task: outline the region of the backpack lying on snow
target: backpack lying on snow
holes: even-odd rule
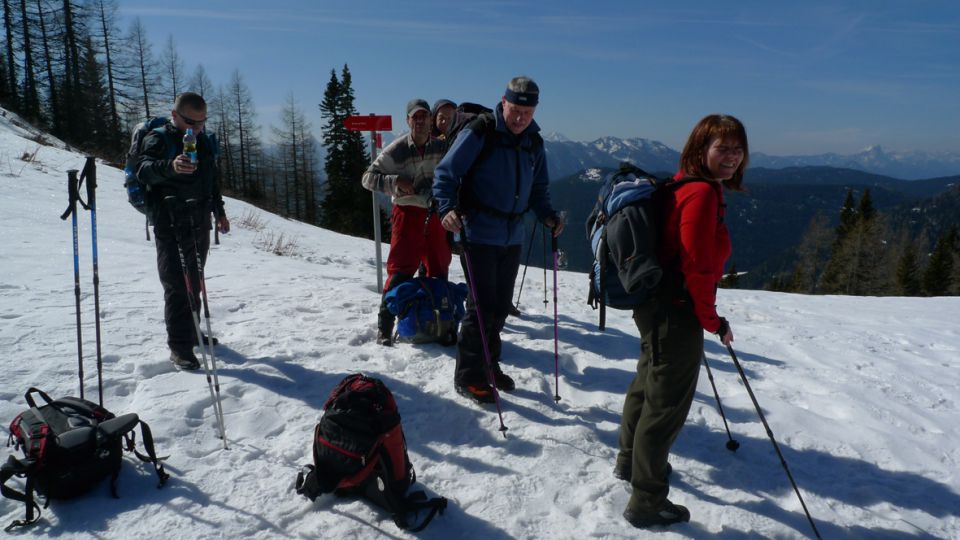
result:
[[[452,345],[456,343],[459,324],[465,313],[464,302],[468,293],[466,285],[461,283],[451,283],[444,279],[436,278],[416,278],[400,284],[389,291],[385,296],[388,309],[398,317],[396,332],[397,340],[415,343],[439,342],[445,345]]]
[[[395,400],[382,381],[358,373],[347,377],[332,391],[324,406],[324,413],[314,431],[313,450],[314,465],[305,465],[296,479],[296,491],[312,500],[323,493],[332,492],[340,496],[362,495],[391,512],[394,522],[399,528],[416,532],[424,529],[438,512],[442,514],[447,504],[446,498],[427,499],[423,491],[406,493],[417,477],[407,454],[405,438]],[[424,508],[430,511],[420,524],[415,526],[410,520],[412,514]]]
[[[590,274],[588,302],[594,309],[600,308],[600,330],[605,329],[605,310],[607,306],[619,309],[632,310],[652,298],[660,283],[663,272],[658,260],[658,248],[660,240],[660,225],[658,213],[658,196],[668,189],[673,189],[692,179],[677,180],[659,179],[628,162],[623,162],[619,169],[606,176],[598,194],[598,199],[586,223],[587,235],[594,257],[593,267]]]
[[[11,423],[8,444],[13,443],[24,452],[24,460],[10,456],[0,470],[0,489],[4,497],[25,502],[26,508],[25,520],[14,521],[5,530],[32,524],[40,518],[40,509],[34,498],[34,491],[46,497],[46,507],[51,499],[64,499],[76,497],[89,491],[107,476],[111,476],[111,493],[117,498],[116,483],[122,461],[122,449],[132,451],[143,461],[153,463],[161,487],[169,476],[156,456],[150,428],[133,413],[118,416],[88,400],[72,397],[52,400],[46,393],[31,387],[24,396],[31,408],[19,414]],[[25,492],[19,492],[6,484],[14,476],[26,478]],[[146,455],[136,452],[134,430],[139,423]],[[32,394],[37,394],[45,403],[38,407]]]

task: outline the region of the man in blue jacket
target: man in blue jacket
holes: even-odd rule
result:
[[[481,115],[459,133],[451,148],[435,170],[433,193],[441,223],[445,229],[460,235],[473,272],[469,278],[477,305],[468,300],[467,315],[461,327],[454,383],[458,392],[479,402],[494,402],[494,395],[486,369],[479,320],[483,320],[490,353],[492,380],[500,390],[513,391],[516,383],[500,369],[501,343],[500,334],[511,306],[512,294],[519,266],[524,233],[523,215],[529,210],[558,237],[564,226],[563,220],[551,205],[546,157],[539,127],[533,120],[540,89],[529,77],[516,77],[510,81],[495,112]]]

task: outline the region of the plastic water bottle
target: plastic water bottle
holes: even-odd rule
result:
[[[183,151],[184,155],[188,156],[192,164],[193,163],[197,163],[197,140],[192,128],[187,128],[183,140]]]

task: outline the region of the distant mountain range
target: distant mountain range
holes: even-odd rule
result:
[[[650,172],[675,170],[679,159],[679,152],[660,142],[641,138],[622,139],[615,137],[605,137],[589,142],[575,142],[557,133],[544,134],[545,144],[548,155],[548,167],[552,179],[559,179],[589,168],[615,168],[621,161],[628,160]],[[851,169],[907,180],[940,177],[960,174],[960,153],[931,153],[919,151],[901,152],[889,152],[876,145],[855,154],[845,155],[831,153],[805,156],[773,156],[756,152],[751,154],[750,166],[777,169],[791,167],[824,166]]]
[[[854,170],[829,167],[795,167],[772,169],[758,167],[749,171],[745,193],[728,193],[726,221],[734,241],[734,251],[730,261],[741,271],[749,272],[740,281],[745,288],[759,288],[774,274],[792,267],[794,251],[812,218],[818,214],[824,215],[835,225],[847,191],[853,189],[858,199],[865,189],[870,189],[874,207],[888,214],[894,223],[907,224],[913,234],[932,233],[960,224],[960,176],[908,181]],[[588,271],[592,259],[583,223],[594,204],[601,181],[611,168],[592,168],[552,182],[551,197],[555,208],[566,210],[569,229],[559,238],[559,247],[566,252],[569,270]],[[538,266],[543,258],[540,239],[533,242],[533,265]]]

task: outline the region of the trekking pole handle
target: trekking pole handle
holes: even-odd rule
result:
[[[79,171],[75,169],[71,169],[67,171],[68,177],[68,199],[69,197],[68,207],[60,217],[62,220],[66,220],[76,209],[76,203],[79,201],[78,182],[77,174]]]
[[[95,208],[95,191],[97,186],[96,162],[94,156],[88,156],[81,174],[81,182],[85,179],[87,183],[86,185],[88,206],[84,205],[88,210],[91,206]]]
[[[180,201],[178,197],[170,195],[163,198],[162,202],[162,206],[166,207],[171,223],[170,222],[171,227],[175,227],[177,224],[177,212],[180,208]]]

